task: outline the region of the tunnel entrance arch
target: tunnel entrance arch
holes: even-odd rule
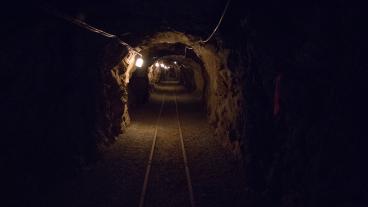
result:
[[[146,76],[149,81],[148,87],[144,87],[147,95],[152,88],[150,81],[150,72],[155,62],[161,58],[175,57],[171,60],[186,59],[192,61],[199,66],[201,75],[195,74],[197,70],[193,70],[194,76],[203,78],[203,83],[201,96],[206,110],[208,121],[214,128],[215,135],[221,138],[221,140],[233,150],[240,155],[240,136],[237,127],[242,109],[244,105],[243,90],[239,74],[234,74],[237,70],[228,68],[228,58],[231,51],[222,47],[221,42],[215,41],[214,43],[202,44],[197,37],[175,31],[168,31],[164,32],[159,32],[145,37],[141,42],[136,45],[135,49],[140,51],[145,62],[141,69],[129,66],[124,69],[125,71],[123,77],[127,86],[122,87],[134,88],[137,83],[136,78],[134,73],[138,70],[146,71]],[[187,80],[193,80],[193,76],[190,69],[192,66],[186,61],[184,68],[188,76]],[[128,99],[132,99],[139,94],[128,90],[127,95]],[[127,114],[134,113],[127,106]],[[180,74],[181,79],[185,74]],[[190,85],[196,85],[192,83]]]
[[[240,142],[242,133],[237,128],[244,105],[243,90],[241,82],[242,74],[234,74],[243,72],[237,68],[230,68],[228,63],[230,53],[229,49],[224,48],[220,40],[213,41],[210,43],[202,44],[199,37],[194,36],[176,31],[167,31],[157,33],[146,37],[139,45],[142,51],[168,44],[175,45],[176,49],[175,51],[180,50],[181,54],[198,62],[201,66],[203,70],[202,75],[204,79],[203,94],[202,96],[205,104],[209,123],[214,127],[214,131],[216,136],[220,137],[224,144],[237,154],[240,154],[241,147]]]

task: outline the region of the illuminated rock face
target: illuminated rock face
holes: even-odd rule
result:
[[[48,188],[49,183],[62,181],[61,177],[75,173],[82,166],[95,162],[98,157],[98,144],[111,142],[121,131],[122,118],[128,124],[128,119],[124,105],[124,88],[120,88],[111,74],[111,70],[120,62],[127,51],[116,42],[104,39],[99,36],[72,26],[68,23],[46,16],[27,18],[25,26],[12,30],[12,35],[16,37],[27,36],[27,38],[11,43],[3,44],[8,58],[0,60],[2,67],[7,68],[4,73],[2,84],[7,87],[6,101],[2,108],[2,117],[6,122],[2,136],[10,138],[5,141],[7,158],[6,165],[12,171],[4,173],[18,181],[9,185],[9,189],[20,189],[23,182],[24,192],[32,192]],[[25,193],[25,197],[32,201],[40,196]],[[14,20],[16,25],[18,20]]]
[[[364,29],[366,13],[344,1],[336,1],[337,7],[306,1],[301,6],[296,3],[285,4],[262,1],[233,1],[230,10],[214,39],[207,44],[198,44],[199,37],[205,38],[217,23],[217,11],[209,12],[212,8],[222,9],[223,1],[161,1],[157,3],[145,1],[143,7],[134,0],[129,4],[101,5],[84,4],[74,7],[75,3],[60,8],[73,13],[85,12],[87,20],[119,35],[144,51],[162,44],[170,45],[180,43],[191,48],[187,53],[202,68],[193,70],[197,90],[201,82],[198,74],[199,70],[203,80],[203,99],[207,106],[208,118],[217,136],[243,160],[250,197],[255,203],[266,202],[265,206],[316,206],[324,204],[334,206],[346,203],[346,206],[359,206],[368,174],[365,162],[367,141],[366,137],[366,66],[367,36]],[[4,146],[10,146],[3,151],[9,156],[7,169],[15,169],[19,172],[30,170],[36,178],[46,177],[53,181],[46,173],[56,172],[60,169],[73,170],[96,158],[98,143],[109,143],[129,125],[129,101],[138,97],[136,92],[129,92],[129,85],[134,85],[134,69],[122,63],[127,51],[115,42],[90,33],[64,21],[25,6],[4,12],[13,13],[0,21],[12,21],[2,25],[7,35],[1,39],[2,99],[2,108]],[[122,8],[133,11],[135,24],[121,12]],[[23,188],[22,184],[28,181],[26,176],[19,176],[17,189]],[[149,75],[149,81],[154,82],[160,74]],[[180,53],[174,49],[174,55],[184,55],[183,47],[179,47]],[[167,31],[168,25],[185,32]],[[31,192],[36,184],[31,183],[25,191]],[[163,11],[151,7],[167,10],[163,18],[159,18]],[[142,91],[148,90],[148,80]],[[358,205],[350,204],[350,200],[355,200]],[[180,13],[180,6],[187,8]],[[23,13],[26,18],[17,18]]]
[[[121,46],[114,44],[110,44],[105,50],[105,63],[102,69],[102,79],[104,88],[103,91],[102,107],[103,109],[100,119],[104,125],[97,125],[99,128],[100,135],[105,143],[108,143],[114,140],[114,138],[124,131],[129,124],[130,120],[128,112],[128,96],[127,85],[126,81],[129,74],[129,69],[126,65],[122,60],[124,52],[126,53],[126,51],[122,52]]]
[[[159,51],[169,50],[173,56],[177,55],[176,59],[180,60],[187,57],[187,60],[183,60],[190,70],[183,70],[183,77],[192,77],[192,81],[186,80],[187,88],[194,89],[203,94],[202,96],[207,106],[207,110],[209,121],[214,128],[216,135],[221,138],[224,144],[234,151],[236,155],[241,156],[240,142],[242,134],[242,129],[238,127],[242,119],[241,114],[244,104],[244,100],[242,91],[242,87],[240,83],[245,80],[240,67],[229,69],[227,63],[230,50],[220,47],[216,48],[211,44],[203,45],[199,43],[197,37],[174,31],[162,32],[152,35],[141,41],[138,47],[143,48],[143,53],[147,53],[148,56],[153,56],[161,53]],[[152,80],[158,80],[155,78],[155,70],[152,68],[150,76]],[[181,44],[184,46],[172,48],[174,44]]]

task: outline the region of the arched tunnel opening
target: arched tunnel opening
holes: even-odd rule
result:
[[[145,64],[141,67],[137,67],[133,73],[129,85],[131,89],[131,94],[133,94],[130,100],[132,106],[141,104],[148,101],[148,98],[150,94],[156,87],[159,83],[170,81],[176,82],[184,87],[187,92],[194,92],[205,104],[206,91],[208,80],[208,73],[205,68],[201,59],[193,51],[188,49],[189,46],[179,43],[149,43],[153,45],[143,46],[146,48],[141,51],[145,59]],[[143,94],[140,100],[136,100],[135,94],[139,93]],[[166,33],[169,35],[176,36],[185,35],[179,33]]]
[[[368,48],[367,33],[364,26],[367,16],[363,6],[345,1],[326,3],[314,1],[288,1],[208,0],[152,1],[116,0],[105,2],[79,0],[71,2],[39,1],[20,5],[6,5],[1,17],[2,33],[0,54],[1,90],[2,184],[5,194],[1,206],[198,206],[256,206],[261,207],[368,206],[368,181],[366,123],[367,102],[366,98],[367,76],[366,52]]]

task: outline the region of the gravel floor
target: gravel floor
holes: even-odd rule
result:
[[[52,206],[87,206],[91,207],[138,206],[146,168],[154,134],[155,126],[163,95],[165,94],[165,101],[160,121],[158,126],[157,141],[148,186],[145,202],[145,206],[159,207],[172,206],[178,207],[190,206],[188,189],[185,175],[184,164],[181,150],[175,106],[175,98],[174,93],[176,94],[185,148],[187,153],[196,206],[244,206],[243,195],[244,190],[242,182],[244,174],[241,167],[231,154],[224,149],[218,139],[212,135],[212,131],[206,121],[206,116],[199,97],[194,94],[185,93],[184,89],[177,85],[164,84],[157,87],[155,91],[151,96],[150,102],[138,110],[131,111],[132,124],[124,134],[120,136],[116,143],[105,150],[102,160],[84,171],[76,180],[66,183],[59,203]]]

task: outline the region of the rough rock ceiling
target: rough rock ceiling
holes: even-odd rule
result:
[[[170,29],[202,35],[208,35],[216,24],[222,12],[223,8],[227,0],[177,0],[173,1],[161,0],[144,0],[140,1],[132,0],[112,0],[110,1],[99,1],[95,2],[85,1],[54,3],[52,6],[70,14],[78,16],[85,19],[85,21],[119,35],[125,35],[131,38],[131,36],[150,33]]]

